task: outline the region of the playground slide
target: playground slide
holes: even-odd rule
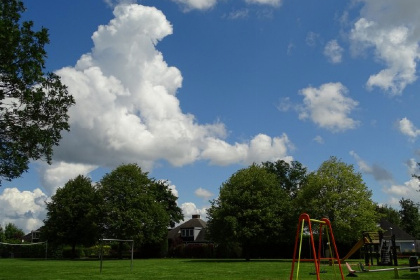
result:
[[[346,256],[341,259],[341,261],[343,261],[349,258],[364,245],[364,238],[361,238],[352,248]]]

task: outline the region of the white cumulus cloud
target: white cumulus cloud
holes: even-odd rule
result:
[[[16,188],[5,188],[0,195],[0,216],[1,226],[4,228],[6,224],[11,223],[15,224],[18,228],[22,229],[24,233],[28,233],[32,230],[36,230],[41,227],[46,216],[46,212],[45,201],[47,200],[47,196],[38,188],[32,191],[21,191]]]
[[[420,2],[414,0],[402,1],[392,1],[388,0],[384,1],[363,0],[364,6],[361,11],[361,16],[355,23],[350,33],[350,37],[353,47],[354,53],[359,53],[369,48],[373,48],[377,60],[386,65],[386,68],[370,76],[366,84],[368,88],[378,87],[392,95],[400,95],[406,87],[417,79],[416,70],[417,62],[420,56],[419,50],[420,34],[420,24],[418,20],[420,16]]]
[[[208,199],[214,195],[214,194],[209,191],[205,189],[200,187],[201,188],[196,189],[195,191],[195,195],[199,197],[204,199]]]
[[[197,208],[196,204],[191,202],[185,202],[187,203],[183,203],[180,207],[181,208],[184,215],[184,221],[191,219],[192,215],[200,215],[200,218],[204,220],[208,219],[207,218],[207,208]]]
[[[208,159],[211,164],[220,165],[227,165],[237,163],[248,165],[254,163],[259,163],[263,161],[276,161],[276,160],[288,158],[287,153],[290,149],[293,149],[293,145],[285,133],[280,137],[271,138],[271,137],[263,134],[259,134],[252,139],[249,143],[236,143],[232,145],[220,139],[212,139],[208,141],[207,145],[202,154],[203,159]]]
[[[348,89],[340,83],[328,83],[322,85],[318,88],[310,87],[305,88],[300,91],[300,94],[304,96],[303,103],[300,109],[299,119],[309,119],[319,126],[334,132],[342,131],[355,128],[358,126],[359,122],[348,116],[358,106],[358,102],[347,96]]]
[[[415,126],[409,119],[405,118],[402,118],[398,123],[398,127],[401,133],[407,136],[413,141],[419,136],[420,136],[420,129]]]
[[[227,134],[224,123],[216,122],[208,124],[199,124],[193,114],[181,112],[180,102],[176,96],[178,91],[182,86],[183,77],[177,68],[166,63],[162,53],[155,48],[158,43],[173,32],[172,26],[161,11],[153,7],[147,7],[135,4],[122,4],[115,7],[114,12],[115,18],[105,25],[100,25],[92,37],[94,45],[91,52],[82,55],[74,67],[65,67],[56,72],[68,87],[68,91],[75,97],[76,105],[69,110],[71,131],[64,134],[60,144],[54,151],[54,164],[41,169],[41,176],[48,192],[53,193],[54,189],[79,174],[85,175],[98,167],[113,168],[123,163],[137,162],[145,171],[150,171],[157,161],[164,160],[175,166],[182,166],[200,160],[205,160],[213,164],[251,163],[286,157],[291,144],[286,135],[279,137],[272,137],[261,134],[246,142],[230,144],[225,141]]]

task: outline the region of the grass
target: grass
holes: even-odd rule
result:
[[[53,280],[81,280],[85,279],[118,280],[144,279],[151,280],[158,279],[185,280],[208,279],[245,280],[249,279],[260,280],[290,279],[291,260],[252,260],[248,262],[240,260],[216,260],[186,259],[158,259],[134,260],[133,269],[130,269],[130,260],[104,260],[102,273],[99,272],[99,260],[44,260],[22,259],[0,259],[0,279],[27,280],[40,280],[44,279]],[[358,273],[358,279],[394,279],[394,271],[385,272]],[[299,279],[303,280],[316,279],[316,275],[310,275],[314,270],[313,263],[300,263]],[[324,265],[320,268],[326,272],[321,274],[321,279],[341,279],[337,266],[335,274],[332,266]],[[409,272],[409,270],[399,271],[400,279],[420,279],[420,272]],[[348,273],[347,268],[343,266],[344,276]],[[344,278],[353,279],[348,277]]]

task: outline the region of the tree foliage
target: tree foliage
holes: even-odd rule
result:
[[[405,199],[403,198],[399,201],[401,209],[399,212],[401,217],[401,225],[404,230],[415,238],[420,238],[420,222],[419,205],[415,203],[410,199]]]
[[[100,182],[98,189],[102,201],[100,209],[103,216],[102,225],[103,236],[107,238],[130,239],[134,239],[137,245],[148,243],[159,243],[167,236],[167,228],[172,221],[176,221],[180,218],[173,212],[168,214],[167,209],[173,207],[171,200],[165,201],[169,196],[166,184],[158,183],[148,178],[148,174],[142,171],[140,167],[135,164],[127,164],[118,167],[110,173],[105,175]],[[180,212],[179,208],[174,212]]]
[[[212,240],[222,244],[231,243],[239,243],[244,251],[244,258],[250,259],[250,248],[262,244],[278,239],[282,235],[283,219],[289,208],[289,203],[288,196],[284,190],[279,188],[276,175],[267,171],[264,167],[254,164],[247,168],[240,170],[234,174],[221,186],[220,190],[219,197],[211,202],[211,206],[208,210],[208,230]]]
[[[25,9],[21,0],[1,0],[0,5],[0,136],[0,184],[2,179],[10,180],[19,176],[28,169],[29,159],[43,159],[50,163],[54,146],[58,144],[61,137],[61,131],[69,129],[67,111],[74,103],[74,99],[68,92],[66,86],[62,84],[59,77],[52,73],[44,73],[46,53],[44,48],[49,42],[47,29],[43,28],[38,31],[33,31],[33,21],[21,21],[21,14]]]
[[[351,243],[360,238],[361,231],[375,230],[377,226],[378,218],[375,211],[375,205],[371,199],[372,194],[363,181],[360,173],[356,173],[352,165],[348,165],[333,157],[330,159],[322,163],[316,172],[309,174],[307,182],[301,189],[298,194],[298,205],[300,205],[301,212],[307,212],[311,217],[318,218],[328,218],[331,222],[336,240],[343,243]]]
[[[385,204],[386,205],[377,206],[376,211],[380,217],[385,219],[389,222],[397,226],[401,226],[401,219],[399,211],[395,209],[390,206]]]
[[[15,243],[21,243],[22,241],[23,236],[25,235],[23,231],[14,224],[12,223],[7,223],[4,230],[4,239],[6,242]]]
[[[64,187],[57,190],[56,194],[52,196],[51,201],[47,203],[47,217],[44,221],[45,225],[42,233],[44,238],[54,243],[71,245],[74,257],[76,245],[84,245],[89,246],[94,244],[99,239],[98,220],[98,213],[97,208],[100,203],[98,196],[89,178],[80,175],[73,179],[69,180]]]
[[[412,174],[412,177],[418,179],[416,180],[420,181],[420,175],[418,174]],[[417,166],[418,167],[420,167],[420,163],[418,161]],[[420,185],[419,186],[420,188]]]
[[[4,231],[1,225],[0,226],[0,242],[4,242],[5,237],[4,232]]]
[[[279,160],[275,162],[265,162],[261,164],[265,169],[271,173],[275,174],[280,187],[285,190],[288,195],[292,198],[295,198],[301,186],[305,184],[307,176],[307,170],[301,163],[297,161],[293,161],[289,163],[283,160]]]
[[[163,180],[153,180],[153,184],[151,186],[151,190],[156,202],[160,203],[164,208],[166,212],[169,216],[169,222],[168,226],[172,228],[173,227],[184,218],[182,211],[177,204],[177,197],[174,195],[169,187],[168,182]]]

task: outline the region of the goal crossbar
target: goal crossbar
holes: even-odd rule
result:
[[[17,246],[29,246],[45,244],[45,259],[47,259],[48,249],[48,241],[43,241],[43,242],[25,243],[12,243],[0,242],[0,245]]]

